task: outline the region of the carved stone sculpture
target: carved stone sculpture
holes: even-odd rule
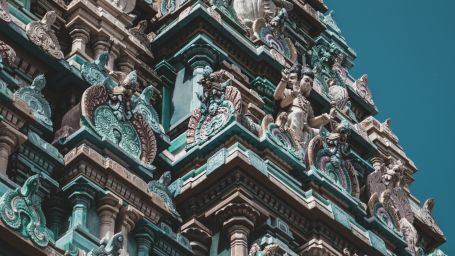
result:
[[[4,20],[6,22],[11,22],[11,17],[9,12],[8,1],[6,0],[0,0],[0,19]]]
[[[349,193],[355,197],[359,197],[360,190],[357,176],[357,172],[351,162],[348,156],[349,150],[349,144],[346,142],[350,133],[350,125],[345,121],[338,124],[332,123],[332,132],[328,132],[325,128],[321,127],[320,134],[311,140],[308,146],[308,150],[306,158],[307,163],[311,168],[315,168]]]
[[[100,243],[99,247],[92,250],[86,255],[88,256],[119,256],[122,248],[123,246],[123,242],[124,238],[122,233],[120,232],[114,235],[109,239],[103,238]]]
[[[254,243],[251,247],[248,256],[273,256],[278,250],[279,246],[276,244],[272,244],[265,246],[264,250],[261,250],[261,247],[256,243]]]
[[[57,17],[55,11],[48,11],[40,21],[34,21],[29,23],[26,27],[26,33],[30,40],[35,44],[41,48],[52,56],[58,59],[62,59],[64,56],[62,52],[57,38],[52,28],[51,27],[55,21]]]
[[[252,26],[253,22],[259,19],[264,19],[268,16],[272,16],[276,14],[283,8],[287,11],[292,10],[293,6],[291,2],[284,0],[267,0],[263,1],[257,0],[234,0],[232,3],[233,8],[240,22],[248,27]]]
[[[129,30],[132,36],[136,37],[144,46],[149,47],[151,42],[155,35],[154,32],[150,32],[149,34],[146,34],[145,31],[147,29],[147,25],[148,21],[146,20],[142,20],[134,27],[130,29]]]
[[[40,175],[35,175],[28,178],[25,182],[22,187],[19,187],[12,191],[7,191],[0,199],[0,219],[5,225],[18,232],[22,236],[29,239],[38,246],[42,247],[46,247],[49,242],[53,240],[53,234],[46,226],[46,219],[41,208],[41,204],[39,196],[37,195],[40,184]]]
[[[45,86],[46,80],[44,75],[38,75],[33,81],[30,87],[22,87],[14,93],[15,96],[23,101],[29,106],[31,110],[33,115],[37,120],[39,122],[52,129],[51,113],[51,109],[49,104],[42,94],[41,92]]]
[[[2,62],[10,66],[13,64],[16,56],[16,53],[12,47],[0,40],[0,54],[1,58],[0,63]]]
[[[431,198],[426,200],[423,207],[417,211],[417,217],[420,219],[429,227],[435,232],[443,236],[444,235],[442,231],[439,227],[434,218],[432,214],[432,210],[434,206],[434,200],[435,199]]]
[[[380,194],[375,192],[370,198],[368,202],[368,208],[370,215],[375,217],[391,230],[399,230],[399,217],[391,199],[391,191],[387,189]]]
[[[187,148],[190,148],[196,145],[204,143],[220,131],[236,118],[237,114],[239,114],[241,109],[241,95],[237,88],[230,86],[230,80],[226,78],[227,72],[223,70],[212,72],[210,68],[206,68],[202,78],[199,83],[203,86],[203,94],[198,96],[201,102],[200,108],[194,110],[188,125],[187,138]]]
[[[121,121],[129,120],[132,116],[132,112],[131,99],[138,86],[138,83],[136,71],[133,71],[126,75],[122,72],[111,72],[111,75],[116,78],[119,82],[109,93],[108,103],[112,110],[116,118]]]
[[[136,0],[108,0],[111,4],[120,10],[125,13],[129,13],[133,11],[136,5]]]
[[[160,123],[159,115],[152,105],[151,99],[152,99],[154,88],[151,84],[143,90],[140,96],[134,99],[133,100],[134,109],[133,110],[134,113],[141,113],[147,121],[148,123],[155,133],[160,134],[164,134],[164,131]]]
[[[177,211],[174,204],[173,199],[176,195],[177,191],[178,193],[177,187],[173,186],[169,186],[171,185],[171,173],[168,171],[162,175],[158,181],[154,180],[149,183],[148,186],[149,191],[159,196],[164,202],[166,206],[173,216],[177,219],[181,221],[181,219],[180,215]]]
[[[296,145],[301,149],[306,149],[308,143],[314,135],[314,132],[312,128],[317,128],[328,123],[331,119],[330,114],[325,114],[315,117],[310,103],[307,98],[312,90],[314,76],[312,72],[309,68],[304,68],[302,69],[300,65],[294,65],[290,70],[285,69],[282,74],[282,78],[276,88],[273,96],[275,100],[279,101],[281,110],[288,115],[279,114],[277,121],[282,129],[290,133],[294,143]]]
[[[87,81],[90,85],[105,84],[110,88],[114,86],[105,68],[105,67],[108,62],[109,58],[109,54],[107,51],[103,51],[97,58],[94,62],[82,64],[81,74],[85,81]]]
[[[418,239],[418,235],[417,231],[411,223],[405,218],[401,218],[399,224],[400,229],[403,235],[404,240],[407,242],[408,246],[407,248],[409,252],[413,255],[420,255],[422,254],[417,254],[421,249],[417,247]]]
[[[366,75],[362,75],[361,78],[360,78],[354,82],[353,86],[358,95],[363,98],[366,102],[372,105],[374,105],[374,102],[372,98],[372,94],[368,86],[368,75],[364,74]]]
[[[348,93],[347,89],[337,84],[336,80],[331,78],[328,82],[329,88],[329,93],[328,95],[331,101],[332,101],[332,105],[341,112],[352,119],[353,121],[357,122],[357,118],[350,108],[351,104]]]

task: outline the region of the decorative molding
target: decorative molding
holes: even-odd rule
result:
[[[43,17],[40,21],[33,21],[26,25],[26,33],[30,40],[35,44],[40,47],[49,54],[57,59],[63,59],[64,55],[60,48],[60,45],[55,33],[51,27],[54,23],[57,17],[56,11],[48,11]]]

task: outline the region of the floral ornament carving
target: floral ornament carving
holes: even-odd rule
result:
[[[387,190],[383,191],[380,195],[375,192],[370,198],[368,202],[368,208],[370,215],[375,217],[391,230],[399,230],[399,222],[400,220],[396,210],[393,205],[391,201],[391,191],[387,189]]]
[[[35,44],[40,47],[49,54],[57,59],[62,59],[64,56],[60,48],[59,42],[51,26],[52,26],[56,19],[57,15],[55,11],[48,11],[40,21],[34,21],[27,24],[26,29],[26,33],[30,40]]]
[[[296,62],[297,58],[297,52],[294,45],[290,39],[284,36],[284,27],[285,21],[288,17],[286,8],[277,9],[277,13],[269,13],[265,15],[265,17],[257,19],[253,22],[252,29],[254,37],[259,39],[272,49],[274,49],[290,60],[292,62]]]
[[[251,247],[248,256],[273,256],[278,251],[279,247],[277,244],[272,244],[265,246],[264,250],[261,250],[261,247],[256,243],[254,243]]]
[[[351,129],[349,124],[346,120],[339,123],[332,122],[332,132],[327,131],[324,127],[321,127],[320,134],[311,140],[308,146],[308,150],[306,158],[307,164],[312,168],[314,168],[326,176],[343,189],[353,196],[358,198],[360,193],[357,172],[348,156],[350,149],[349,145],[347,141]]]
[[[10,66],[14,63],[16,57],[16,53],[12,47],[0,40],[0,53],[1,59],[0,63],[2,62]]]
[[[366,102],[372,105],[374,105],[374,100],[373,102],[372,94],[368,86],[368,75],[364,74],[362,77],[355,81],[353,85],[354,89],[359,96],[363,98]]]
[[[14,93],[15,96],[25,102],[30,108],[34,117],[38,120],[37,121],[50,128],[52,128],[51,113],[51,109],[49,104],[42,94],[41,92],[45,86],[46,82],[45,76],[41,74],[36,77],[33,81],[30,87],[22,87]]]
[[[432,214],[432,210],[434,206],[434,200],[435,199],[431,198],[426,200],[422,208],[421,208],[417,211],[416,216],[418,218],[429,227],[436,233],[442,236],[444,235],[442,231],[439,227],[434,218]]]
[[[123,245],[124,238],[122,232],[120,232],[115,234],[109,239],[105,238],[103,238],[100,243],[100,246],[96,248],[91,250],[87,255],[88,256],[119,256],[121,252]]]
[[[199,82],[203,88],[203,94],[198,96],[201,102],[200,108],[195,109],[189,121],[187,133],[187,149],[202,144],[211,138],[233,121],[234,121],[241,110],[241,95],[237,88],[230,85],[231,80],[226,78],[228,73],[224,70],[213,72],[209,66],[204,69],[203,77]]]
[[[0,19],[4,20],[6,22],[11,22],[12,20],[9,12],[8,1],[6,0],[0,0]]]
[[[137,88],[137,76],[134,70],[128,74],[117,72],[112,74],[118,81],[116,86],[109,88],[104,85],[95,85],[88,88],[84,93],[82,97],[81,104],[82,117],[89,122],[81,122],[86,124],[101,136],[105,138],[112,143],[118,146],[130,155],[138,159],[147,166],[151,165],[156,155],[157,148],[155,136],[148,117],[144,117],[142,113],[133,111],[136,102],[133,96]]]
[[[277,86],[273,95],[274,99],[278,101],[281,109],[275,122],[271,116],[267,116],[263,119],[262,126],[262,134],[264,134],[281,147],[288,151],[299,159],[303,159],[304,153],[310,140],[316,135],[313,128],[317,128],[328,123],[331,119],[330,114],[324,114],[315,117],[310,103],[308,98],[312,89],[314,74],[308,67],[303,68],[299,65],[294,65],[292,68],[283,70],[282,74],[282,78]]]
[[[5,225],[15,230],[22,236],[31,240],[35,244],[40,247],[46,247],[49,242],[53,240],[53,234],[46,226],[46,220],[41,207],[41,202],[37,193],[40,185],[40,175],[33,175],[26,180],[22,187],[19,187],[12,191],[7,191],[0,199],[0,219]]]
[[[129,29],[129,33],[130,32],[132,36],[136,37],[144,46],[149,47],[151,42],[155,36],[154,32],[150,32],[149,34],[146,34],[145,31],[147,28],[148,22],[147,20],[143,20],[139,22],[138,23],[135,27]]]
[[[184,2],[184,0],[161,0],[159,1],[160,5],[159,5],[161,16],[164,16],[175,11],[182,1]]]
[[[159,180],[154,180],[148,183],[148,188],[149,192],[154,193],[164,201],[165,205],[172,215],[178,220],[182,221],[180,215],[177,211],[173,200],[179,191],[180,188],[177,186],[171,186],[171,173],[168,171],[161,176]]]
[[[111,79],[106,71],[105,67],[109,59],[109,55],[108,51],[103,51],[97,58],[94,62],[82,64],[81,73],[82,77],[91,85],[104,84],[108,87],[111,88],[115,86]]]

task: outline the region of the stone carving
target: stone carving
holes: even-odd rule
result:
[[[335,56],[339,56],[340,52],[335,46],[331,45],[327,46],[328,45],[318,44],[312,48],[311,53],[311,64],[313,65],[313,69],[315,73],[315,78],[317,83],[324,93],[328,94],[329,90],[329,84],[328,84],[330,80],[335,80],[335,83],[341,86],[345,85],[337,70],[342,70],[338,67],[333,68],[333,63],[335,63]]]
[[[359,79],[355,81],[353,85],[354,89],[359,96],[363,98],[366,102],[372,105],[374,105],[374,102],[372,98],[372,94],[368,86],[368,75],[365,74]]]
[[[350,134],[350,126],[347,121],[343,121],[338,124],[332,121],[332,132],[328,132],[324,127],[321,127],[320,134],[311,140],[308,146],[308,150],[306,158],[307,163],[311,168],[315,168],[340,186],[354,197],[359,197],[360,190],[357,176],[357,172],[351,162],[348,156],[350,149],[347,141]]]
[[[121,252],[121,250],[123,246],[123,242],[124,238],[122,233],[120,232],[113,235],[111,239],[104,238],[101,240],[100,245],[99,247],[92,250],[86,255],[88,256],[119,256]]]
[[[154,88],[152,84],[144,89],[139,97],[133,99],[134,108],[132,113],[140,113],[148,123],[155,133],[164,134],[164,131],[160,123],[158,114],[152,105],[151,100],[153,96]]]
[[[408,245],[407,250],[413,255],[424,255],[421,248],[419,248],[417,244],[419,239],[417,231],[411,223],[411,222],[404,217],[400,219],[399,224],[400,229],[403,235],[404,240],[406,241]]]
[[[416,214],[419,219],[429,227],[436,233],[443,236],[444,235],[442,231],[439,227],[434,218],[432,214],[432,210],[434,206],[434,200],[435,199],[431,198],[425,201],[424,206],[420,209],[418,210]]]
[[[1,58],[0,63],[2,62],[10,66],[13,65],[14,61],[15,61],[16,53],[13,48],[2,41],[0,39],[0,54]]]
[[[133,11],[136,5],[136,0],[108,0],[111,4],[120,10],[125,13],[129,13]]]
[[[198,95],[201,102],[200,108],[195,109],[189,121],[187,133],[187,148],[202,144],[215,135],[235,119],[241,110],[241,95],[237,88],[230,85],[231,80],[226,78],[228,73],[224,70],[213,72],[210,67],[205,67],[203,77],[199,82],[202,86],[203,91],[202,95]]]
[[[428,254],[428,256],[447,256],[447,254],[445,254],[442,250],[438,249],[434,249],[433,251]]]
[[[34,117],[38,120],[37,121],[50,128],[52,128],[51,113],[51,109],[49,104],[44,97],[41,92],[45,86],[46,82],[45,76],[41,74],[36,77],[33,81],[30,87],[22,87],[14,93],[15,96],[25,102],[30,108]]]
[[[387,189],[387,190],[383,191],[380,195],[375,192],[370,198],[368,202],[368,209],[371,216],[374,216],[390,229],[393,230],[398,230],[399,226],[398,225],[400,219],[391,201],[391,191]]]
[[[338,110],[344,114],[349,117],[355,122],[357,122],[357,118],[351,109],[351,101],[350,103],[348,92],[346,88],[341,86],[337,84],[335,79],[330,79],[328,82],[329,87],[329,91],[328,95],[330,99],[332,102],[332,106],[333,106]]]
[[[277,15],[283,9],[286,11],[291,11],[293,8],[293,4],[286,0],[267,0],[263,1],[255,0],[233,0],[232,3],[233,8],[237,16],[241,23],[248,27],[253,27],[253,22],[259,19],[265,19],[269,17]]]
[[[58,59],[62,59],[64,56],[61,50],[60,51],[60,46],[57,38],[52,28],[51,27],[55,21],[57,17],[56,11],[48,11],[40,21],[34,21],[27,24],[26,29],[26,33],[30,40],[35,44],[41,48],[52,56]]]
[[[164,16],[170,13],[174,12],[181,3],[181,1],[186,1],[184,0],[160,0],[159,3],[160,3],[159,7],[161,15]]]
[[[293,62],[296,62],[297,58],[297,52],[294,45],[290,39],[284,36],[284,25],[285,21],[288,17],[287,11],[284,7],[280,9],[277,9],[277,13],[268,13],[265,17],[256,19],[253,23],[252,28],[254,38],[258,38],[271,48],[274,49]]]
[[[390,202],[399,219],[406,218],[411,223],[413,223],[414,217],[406,192],[403,187],[404,185],[404,176],[406,169],[400,160],[388,159],[386,164],[380,159],[374,159],[374,163],[375,171],[368,175],[366,186],[370,197],[376,192],[379,196],[386,190],[390,190]]]
[[[11,20],[12,20],[9,12],[8,1],[6,0],[0,0],[0,19],[4,20],[6,22],[11,22]]]
[[[153,193],[160,197],[164,202],[166,206],[173,216],[178,220],[182,221],[179,213],[177,211],[173,199],[179,192],[180,187],[176,186],[171,186],[171,173],[168,171],[162,175],[158,181],[154,180],[148,184],[148,190]]]
[[[46,247],[49,242],[53,240],[53,234],[46,226],[46,220],[42,210],[39,196],[37,195],[40,184],[40,175],[33,175],[26,180],[22,187],[19,187],[12,191],[7,191],[0,199],[0,219],[5,225],[17,231],[22,236],[31,240],[35,244],[40,247]]]
[[[91,85],[105,84],[109,89],[115,86],[111,79],[106,71],[105,67],[109,59],[109,55],[108,51],[103,51],[97,58],[94,62],[82,64],[81,73],[82,77]]]
[[[150,32],[149,34],[146,34],[145,31],[147,28],[148,21],[146,20],[142,20],[134,27],[129,29],[129,33],[130,32],[132,36],[136,37],[144,46],[149,47],[151,42],[155,36],[156,36],[154,32]]]
[[[303,152],[307,147],[309,141],[313,138],[315,133],[313,128],[317,128],[328,123],[331,119],[330,114],[325,114],[315,117],[310,103],[307,98],[312,90],[314,76],[312,72],[309,68],[303,68],[299,65],[295,65],[290,69],[283,70],[281,80],[276,88],[273,96],[275,100],[279,101],[281,110],[274,124],[272,116],[266,116],[262,123],[263,129],[269,137],[281,146],[285,146],[287,150],[291,149],[299,158],[303,159]]]
[[[133,96],[137,88],[137,76],[134,70],[128,74],[117,72],[112,73],[118,81],[116,86],[109,88],[105,85],[95,85],[90,87],[84,92],[81,102],[81,110],[83,119],[89,122],[84,122],[101,136],[106,138],[112,143],[117,145],[127,153],[132,156],[140,159],[143,164],[150,166],[155,158],[157,148],[155,136],[152,128],[150,124],[150,118],[146,117],[140,112],[134,112],[133,110],[137,101]]]
[[[268,245],[263,249],[265,250],[261,250],[261,247],[256,243],[254,243],[251,247],[248,256],[273,256],[278,251],[279,247],[277,244],[274,244]]]

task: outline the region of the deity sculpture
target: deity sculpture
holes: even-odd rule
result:
[[[198,97],[201,102],[201,109],[202,113],[206,114],[207,113],[213,116],[220,105],[225,99],[225,91],[229,81],[223,78],[227,71],[221,70],[214,73],[208,65],[204,69],[202,78],[198,83],[202,85],[203,91],[202,95],[198,95]]]
[[[303,148],[305,148],[310,139],[314,136],[314,132],[312,128],[317,128],[328,123],[331,119],[331,115],[326,113],[315,117],[310,103],[308,98],[312,89],[314,76],[313,72],[307,67],[303,68],[299,65],[295,65],[290,69],[286,69],[282,72],[282,76],[281,80],[276,88],[273,96],[275,100],[279,101],[281,107],[287,114],[287,120],[284,127],[290,131],[298,144]],[[332,115],[335,112],[331,111]]]
[[[350,103],[348,92],[346,88],[342,86],[338,85],[336,79],[331,79],[328,81],[329,89],[329,93],[328,95],[331,101],[332,101],[332,105],[338,109],[339,111],[348,116],[354,121],[357,121],[357,118],[351,109],[351,101]]]

